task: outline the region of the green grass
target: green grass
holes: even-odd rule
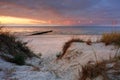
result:
[[[25,63],[25,59],[24,55],[18,54],[14,56],[13,62],[19,65],[24,65]]]
[[[17,64],[24,64],[24,59],[35,57],[38,57],[32,52],[34,51],[32,51],[26,46],[27,42],[23,42],[18,38],[14,35],[12,34],[8,31],[3,31],[2,27],[1,29],[0,27],[0,53],[1,51],[0,56],[1,57],[5,60],[11,62],[13,62]],[[12,58],[6,55],[10,55],[14,57]],[[22,56],[24,57],[21,57]],[[19,62],[20,61],[22,62]]]

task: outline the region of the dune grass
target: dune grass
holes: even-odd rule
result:
[[[23,64],[25,63],[24,59],[30,58],[36,56],[34,57],[38,57],[32,52],[34,51],[32,51],[26,46],[27,42],[23,42],[16,37],[16,36],[12,34],[8,31],[3,31],[2,26],[0,29],[0,57],[7,61],[22,65]]]
[[[72,43],[77,42],[85,42],[83,40],[79,39],[73,39],[75,38],[68,40],[63,46],[62,50],[62,54],[57,57],[59,59],[61,59],[66,53],[66,52],[71,45]]]
[[[91,39],[88,39],[86,42],[87,45],[92,45],[92,43]]]
[[[119,46],[120,46],[120,33],[116,32],[111,32],[113,33],[106,33],[102,35],[101,41],[107,45],[112,44]]]
[[[118,56],[116,57],[111,58],[108,60],[103,60],[98,62],[90,63],[85,64],[87,65],[82,66],[82,69],[81,70],[83,71],[79,72],[79,74],[80,78],[77,80],[97,80],[95,78],[102,76],[103,79],[101,80],[115,80],[113,79],[109,79],[111,78],[110,75],[114,75],[112,77],[120,76],[120,71],[119,73],[120,67],[120,56]],[[114,71],[111,73],[109,73],[109,71]]]
[[[115,80],[113,79],[111,79],[110,75],[111,76],[112,75],[112,78],[115,78],[116,80],[116,75],[117,77],[120,76],[120,70],[119,72],[120,68],[120,64],[119,66],[120,62],[120,54],[119,56],[120,52],[118,51],[119,49],[119,47],[116,51],[115,56],[111,57],[110,55],[109,59],[105,60],[98,61],[96,53],[93,48],[93,52],[95,56],[95,59],[97,59],[93,62],[92,63],[88,61],[89,62],[85,65],[81,66],[81,72],[79,73],[79,77],[80,76],[78,80],[96,80],[96,78],[101,76],[102,78],[102,80]],[[109,71],[114,71],[110,73],[109,72]]]
[[[82,73],[81,71],[82,74],[79,80],[85,80],[89,79],[92,80],[97,77],[101,75],[103,76],[107,76],[105,75],[107,68],[105,66],[105,62],[98,62],[100,63],[91,64],[89,63],[83,66],[82,67]]]

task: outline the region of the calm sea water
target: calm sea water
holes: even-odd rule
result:
[[[7,28],[14,32],[31,32],[40,31],[44,31],[53,30],[53,32],[49,34],[74,34],[76,35],[79,34],[77,35],[82,34],[97,34],[95,35],[100,34],[111,32],[120,32],[120,26],[18,26],[20,27],[17,26],[15,27],[9,27]]]

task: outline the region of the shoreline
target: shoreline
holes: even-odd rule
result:
[[[95,42],[100,39],[100,36],[95,37],[97,36],[96,35],[92,36],[94,35],[90,36],[92,35],[40,35],[36,36],[23,36],[19,38],[25,42],[28,42],[28,46],[36,53],[37,53],[41,52],[43,55],[44,57],[44,54],[47,54],[45,53],[50,54],[59,53],[65,43],[66,42],[71,39],[73,38],[77,38],[82,39],[85,41],[89,40],[90,39],[93,41],[91,42]]]
[[[119,49],[114,45],[105,45],[105,43],[101,42],[95,42],[100,39],[100,35],[98,38],[96,35],[51,35],[28,36],[16,36],[19,38],[15,38],[15,36],[9,37],[9,34],[6,34],[8,41],[7,43],[6,41],[6,36],[4,41],[3,42],[7,44],[2,44],[4,49],[4,45],[8,47],[7,49],[10,51],[11,51],[11,47],[12,49],[17,51],[16,53],[20,55],[17,57],[19,57],[23,54],[20,53],[23,51],[25,51],[24,55],[25,54],[29,55],[29,50],[33,51],[30,53],[33,54],[37,56],[37,57],[28,58],[26,59],[27,60],[21,59],[25,61],[25,64],[21,66],[18,65],[14,63],[12,63],[2,60],[2,58],[0,58],[0,68],[0,79],[3,80],[9,79],[25,80],[72,80],[82,80],[80,75],[85,76],[91,78],[93,77],[94,78],[97,80],[101,80],[104,78],[109,76],[109,74],[107,74],[107,70],[105,73],[104,70],[111,68],[111,64],[112,65],[112,69],[110,70],[114,70],[114,68],[117,68],[118,70],[120,69],[116,67],[116,64],[119,68],[119,53],[117,58],[116,56],[115,58],[116,52]],[[115,39],[111,38],[111,34],[103,39],[110,41],[114,40]],[[120,73],[116,70],[111,74],[115,77],[111,77],[114,79],[112,80],[115,80],[117,75],[114,76],[114,72]],[[101,73],[94,76],[96,77],[91,76],[92,73],[95,73],[97,72]],[[13,56],[13,61],[15,56],[10,53],[11,52],[7,53],[5,54],[9,57],[7,54],[8,54],[12,55],[10,57]],[[119,40],[118,35],[119,34],[115,34],[116,40],[117,41]],[[65,54],[60,58],[58,57],[65,52]],[[104,72],[105,75],[106,73],[106,77],[100,74]],[[88,71],[88,73],[86,76],[86,72],[84,75],[84,71]],[[17,39],[21,41],[19,42],[15,42],[18,40],[14,40]],[[4,39],[4,33],[3,35],[3,39]],[[19,58],[17,58],[20,62]],[[112,34],[113,36],[115,35],[113,34]],[[8,45],[11,44],[11,46]],[[19,46],[20,44],[21,46],[21,47]],[[102,77],[102,78],[100,77],[101,75]],[[80,40],[83,39],[85,40]]]

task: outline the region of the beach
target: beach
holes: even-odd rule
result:
[[[120,0],[0,0],[0,80],[120,80]]]
[[[34,53],[43,53],[41,54],[45,57],[46,56],[53,55],[54,53],[54,55],[60,52],[61,52],[62,48],[64,44],[64,43],[73,38],[77,38],[82,39],[86,41],[89,39],[90,39],[94,42],[100,39],[101,36],[99,35],[38,35],[36,36],[22,36],[21,39],[26,42],[28,42],[28,46],[34,51],[36,52]]]
[[[88,65],[86,64],[91,65],[97,64],[100,66],[104,65],[103,64],[107,66],[106,68],[116,67],[115,66],[114,64],[120,64],[117,62],[111,62],[112,58],[116,55],[116,51],[118,51],[119,54],[119,51],[117,47],[113,45],[106,45],[102,42],[100,41],[102,36],[103,35],[86,35],[88,34],[82,35],[76,35],[54,34],[33,35],[28,35],[32,33],[27,33],[27,35],[26,34],[22,35],[15,34],[17,37],[17,39],[25,43],[27,43],[26,45],[29,49],[33,51],[33,53],[37,55],[40,58],[35,57],[29,58],[26,60],[25,61],[26,65],[20,66],[13,63],[7,62],[3,60],[0,57],[0,63],[4,63],[2,64],[0,64],[0,70],[1,68],[0,75],[0,79],[3,80],[10,79],[15,80],[13,79],[22,80],[78,80],[82,77],[79,76],[82,75],[83,66]],[[69,46],[66,50],[65,56],[64,54],[61,59],[60,57],[59,59],[60,54],[64,53],[63,52],[63,47],[65,47],[65,45],[69,45]],[[97,80],[102,80],[103,76],[98,76],[94,78]],[[69,44],[65,44],[71,40],[72,40],[74,41]],[[110,78],[114,78],[112,80],[116,79],[116,77],[114,76]],[[102,62],[109,62],[107,63],[101,63]],[[107,76],[110,76],[108,73]],[[97,69],[97,66],[96,68],[93,69]],[[108,72],[110,71],[109,69]]]

